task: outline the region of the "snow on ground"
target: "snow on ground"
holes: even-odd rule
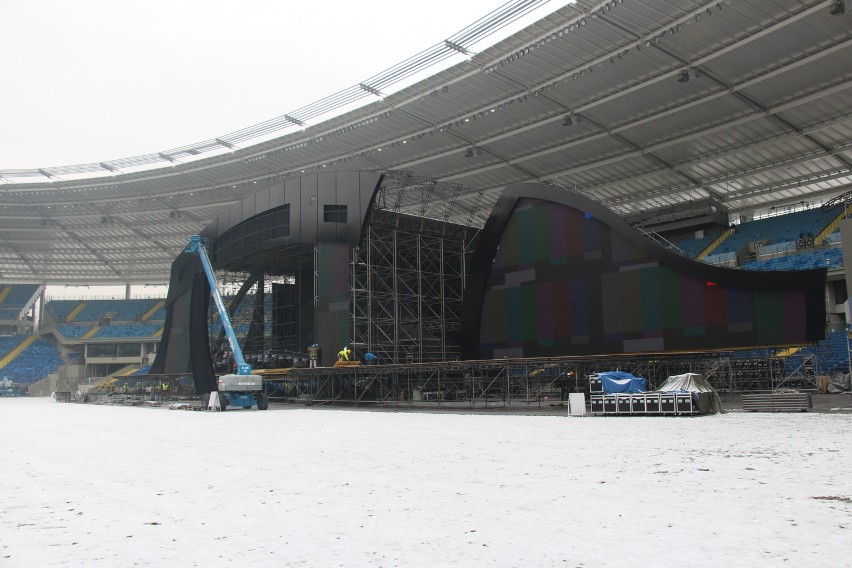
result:
[[[706,417],[589,417],[384,412],[287,407],[219,413],[53,403],[45,398],[0,398],[0,566],[373,566],[622,567],[626,566],[825,567],[852,566],[852,416],[845,414],[760,414],[736,412]]]

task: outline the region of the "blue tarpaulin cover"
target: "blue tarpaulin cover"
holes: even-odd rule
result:
[[[647,391],[647,382],[645,378],[637,377],[629,373],[618,371],[612,371],[608,372],[602,372],[596,373],[602,382],[603,392],[608,394],[615,393],[639,393]]]

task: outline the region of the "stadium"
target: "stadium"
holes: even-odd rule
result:
[[[654,382],[679,369],[706,373],[717,387],[733,391],[818,386],[816,376],[848,371],[847,302],[841,233],[850,187],[848,70],[843,57],[849,40],[845,3],[797,2],[773,5],[774,14],[750,6],[689,2],[662,13],[652,4],[573,2],[484,51],[470,55],[465,48],[536,6],[536,2],[511,2],[440,44],[348,89],[269,121],[203,142],[133,158],[69,166],[2,171],[3,373],[42,394],[137,375],[190,376],[198,392],[213,391],[217,360],[228,354],[199,264],[181,253],[189,235],[201,234],[209,243],[213,265],[248,358],[259,368],[299,368],[307,345],[317,340],[328,362],[342,345],[377,353],[382,363],[405,366],[421,392],[471,390],[459,377],[478,375],[489,385],[499,376],[524,376],[494,393],[480,387],[483,399],[552,392],[557,379],[615,366],[643,371]],[[572,210],[605,222],[572,235],[585,262],[603,250],[593,241],[625,236],[604,267],[567,292],[569,280],[589,266],[548,249]],[[267,381],[283,397],[359,400],[344,376],[315,373],[305,380]],[[666,293],[685,305],[660,319],[665,299],[646,290],[659,287],[660,274],[634,271],[629,279],[619,253],[669,267],[683,280]],[[41,292],[48,285],[120,284],[129,291],[124,301],[50,300]],[[399,387],[398,370],[367,376],[381,400],[412,400],[412,390]],[[459,53],[469,55],[460,63],[384,96],[413,73]],[[563,309],[574,301],[573,330],[528,314]],[[169,298],[130,298],[130,286],[169,283]],[[551,188],[532,222],[520,212],[547,188]],[[523,271],[549,257],[551,275],[531,278]],[[521,198],[513,215],[500,200],[509,186]],[[316,118],[357,101],[359,107],[323,121]],[[552,287],[564,290],[549,302],[535,300]],[[595,297],[582,295],[603,280],[609,288]],[[510,246],[533,252],[498,258]],[[526,239],[530,221],[545,232]],[[487,370],[461,362],[486,359]],[[305,393],[318,380],[331,386]],[[729,278],[731,284],[701,290]]]
[[[846,566],[850,507],[850,318],[844,255],[852,242],[852,68],[848,63],[852,34],[846,0],[711,1],[697,0],[579,0],[565,3],[482,48],[483,43],[547,5],[547,0],[510,0],[457,33],[363,81],[275,118],[199,142],[144,155],[73,165],[0,170],[0,479],[0,564],[15,566],[217,565],[386,566]],[[57,288],[123,287],[120,297],[51,295]]]

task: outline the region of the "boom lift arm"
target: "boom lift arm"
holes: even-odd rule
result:
[[[221,296],[207,251],[200,235],[191,235],[184,252],[198,254],[213,295],[214,300],[234,357],[237,375],[252,375],[251,366],[246,363],[239,345],[228,313]]]
[[[223,411],[229,405],[249,408],[255,404],[259,410],[267,410],[269,401],[268,397],[263,391],[262,376],[252,374],[252,367],[245,361],[228,313],[221,296],[205,245],[200,235],[194,235],[189,238],[185,253],[198,254],[208,282],[236,363],[236,374],[229,374],[220,376],[217,381],[218,389],[218,408]],[[214,398],[212,394],[207,407],[212,407]]]

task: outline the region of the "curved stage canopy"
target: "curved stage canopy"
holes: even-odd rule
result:
[[[289,344],[298,351],[317,341],[327,357],[346,345],[377,352],[384,363],[452,360],[717,350],[763,346],[803,344],[824,338],[826,269],[774,272],[741,271],[713,266],[686,258],[660,246],[602,205],[578,193],[542,184],[507,185],[481,232],[448,221],[447,201],[430,181],[415,183],[406,175],[392,196],[383,184],[399,173],[331,172],[293,178],[250,196],[205,228],[214,268],[246,275],[232,306],[255,288],[251,329],[242,340],[244,349],[265,350]],[[199,393],[215,389],[208,328],[210,291],[196,256],[182,254],[174,261],[167,305],[167,321],[153,373],[193,372]],[[398,213],[404,199],[423,199],[420,217]],[[264,338],[265,297],[269,293],[272,337]],[[264,292],[264,280],[285,276]],[[445,221],[434,219],[443,206]]]

